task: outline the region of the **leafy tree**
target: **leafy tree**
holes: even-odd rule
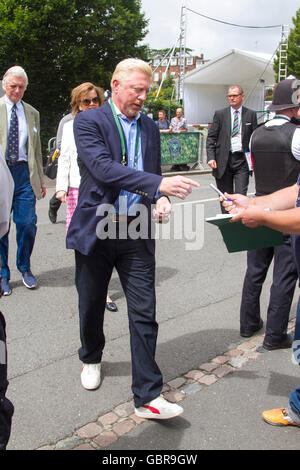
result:
[[[176,89],[175,81],[172,75],[169,75],[164,81],[162,85],[163,98],[166,100],[170,100],[175,98],[176,94],[175,87]]]
[[[153,119],[156,120],[158,119],[158,111],[161,110],[165,110],[166,112],[166,116],[169,120],[175,116],[176,114],[176,110],[178,107],[182,107],[182,105],[176,101],[166,100],[159,98],[155,101],[148,98],[146,102],[145,103],[145,109],[148,113],[152,113],[153,115]]]
[[[146,35],[147,22],[140,10],[142,0],[0,0],[0,76],[12,65],[21,65],[27,72],[30,83],[23,99],[39,109],[41,116],[42,141],[44,146],[50,137],[56,134],[57,125],[63,114],[69,109],[70,93],[73,88],[83,82],[90,81],[104,88],[109,88],[111,74],[116,64],[122,59],[132,56],[146,59],[148,55],[148,47],[137,45]]]
[[[293,18],[294,27],[295,28],[291,29],[288,41],[288,75],[292,73],[295,77],[300,78],[300,7],[297,12],[295,18]]]
[[[291,30],[288,38],[287,59],[287,75],[293,75],[297,78],[300,78],[300,9],[297,9],[296,16],[292,18],[294,26]],[[278,82],[279,68],[279,52],[278,50],[276,59],[274,61],[274,70],[276,74],[276,79]]]
[[[153,113],[153,117],[156,121],[158,118],[158,110],[165,109],[166,113],[168,119],[175,116],[177,107],[183,107],[179,102],[174,99],[175,95],[175,82],[173,76],[169,75],[168,76],[163,83],[158,97],[157,98],[158,86],[156,83],[152,88],[148,96],[145,105],[147,112]]]

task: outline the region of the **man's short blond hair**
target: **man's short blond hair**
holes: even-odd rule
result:
[[[140,59],[132,58],[128,58],[118,63],[113,74],[111,81],[111,88],[113,84],[113,81],[117,79],[120,83],[126,80],[131,72],[139,71],[148,75],[151,79],[152,75],[152,70],[149,64],[144,61]]]

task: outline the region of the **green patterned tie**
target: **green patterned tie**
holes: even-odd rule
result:
[[[233,125],[232,132],[231,136],[234,137],[238,135],[239,131],[239,112],[236,110],[234,114],[234,120]]]

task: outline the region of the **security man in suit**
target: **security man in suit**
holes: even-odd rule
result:
[[[83,387],[90,390],[99,387],[101,380],[101,362],[105,341],[103,322],[107,289],[113,268],[117,269],[127,301],[129,322],[132,365],[132,388],[136,413],[139,417],[155,419],[167,419],[178,415],[184,410],[176,404],[172,404],[160,397],[163,382],[161,372],[155,360],[155,355],[158,326],[156,322],[155,291],[155,241],[151,236],[152,204],[155,205],[154,216],[168,216],[171,206],[167,195],[184,199],[198,183],[179,175],[162,178],[161,173],[160,134],[154,121],[140,112],[151,85],[152,70],[146,62],[136,59],[126,59],[117,65],[111,81],[112,97],[103,107],[79,113],[74,120],[74,134],[77,148],[81,179],[79,190],[78,204],[72,218],[67,236],[67,247],[75,250],[76,274],[76,285],[79,297],[79,308],[81,347],[78,355],[83,364],[81,379]],[[140,234],[131,232],[132,228],[140,226]]]
[[[248,109],[242,105],[245,96],[242,88],[238,85],[233,85],[229,87],[227,95],[229,107],[216,111],[213,118],[213,122],[209,130],[206,143],[207,157],[207,163],[212,168],[218,189],[223,192],[246,194],[249,182],[249,167],[245,153],[249,151],[249,143],[251,135],[257,126],[257,119],[255,111]],[[222,205],[221,207],[223,212],[225,211]]]
[[[43,173],[40,136],[40,120],[38,111],[28,104],[22,101],[23,96],[28,84],[27,74],[22,67],[14,66],[7,70],[3,77],[2,84],[5,94],[0,100],[0,142],[15,185],[12,209],[17,235],[17,268],[21,272],[24,285],[30,289],[36,287],[36,280],[30,269],[30,258],[34,245],[37,227],[37,218],[35,208],[36,200],[46,196],[46,188],[43,182]],[[2,279],[1,283],[4,295],[11,295],[11,288],[9,284],[10,274],[8,263],[8,232],[0,240],[0,252],[2,263],[1,273]]]

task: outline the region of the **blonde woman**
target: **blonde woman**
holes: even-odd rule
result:
[[[56,183],[56,198],[63,202],[67,202],[66,230],[67,232],[73,214],[77,204],[78,196],[78,190],[80,182],[80,176],[77,161],[77,151],[73,131],[73,126],[74,118],[78,113],[101,106],[104,102],[104,97],[103,90],[89,82],[86,82],[73,89],[71,95],[71,106],[73,118],[64,124],[62,138],[60,156],[58,160],[58,169]]]

